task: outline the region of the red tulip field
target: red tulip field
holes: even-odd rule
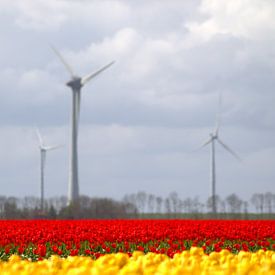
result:
[[[260,249],[267,250],[275,250],[275,221],[216,221],[170,220],[126,220],[114,221],[80,220],[78,221],[0,221],[0,256],[2,260],[8,259],[10,255],[15,254],[21,255],[24,258],[30,258],[33,260],[39,260],[43,258],[47,258],[54,254],[64,257],[68,256],[83,255],[97,258],[102,255],[111,253],[124,252],[130,255],[137,250],[145,253],[150,252],[165,254],[172,258],[175,254],[189,249],[194,246],[201,247],[208,254],[214,251],[218,252],[225,248],[233,253],[238,253],[240,250],[254,252]]]
[[[190,220],[83,220],[61,221],[33,220],[31,221],[0,221],[0,274],[91,274],[131,274],[162,275],[199,274],[275,274],[275,221],[226,221],[202,220],[198,221]]]

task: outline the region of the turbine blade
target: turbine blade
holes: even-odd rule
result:
[[[212,138],[209,139],[200,146],[195,150],[194,151],[200,150],[201,149],[207,145],[212,141]]]
[[[53,146],[47,146],[43,148],[48,151],[57,149],[63,147],[63,145],[57,145]]]
[[[241,159],[238,155],[238,154],[233,151],[230,147],[225,144],[218,138],[217,137],[217,141],[230,153],[237,159],[240,161],[241,161]]]
[[[222,99],[222,95],[220,91],[219,95],[218,110],[216,116],[216,120],[215,135],[217,136],[219,132],[221,121],[221,111]]]
[[[106,65],[97,71],[90,74],[86,76],[81,79],[81,84],[84,85],[93,78],[95,77],[108,68],[116,62],[114,61],[112,61],[112,62]]]
[[[43,147],[43,141],[42,137],[38,128],[36,128],[36,132],[35,130],[37,136],[40,147]]]
[[[72,77],[74,76],[74,72],[73,72],[72,68],[63,57],[57,49],[52,46],[51,47],[52,49],[59,58],[60,60],[63,64],[67,70],[71,75]]]

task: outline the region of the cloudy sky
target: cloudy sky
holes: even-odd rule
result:
[[[81,121],[79,137],[80,193],[92,196],[121,198],[125,194],[142,190],[158,195],[165,196],[172,191],[177,191],[182,198],[198,196],[203,200],[209,195],[209,147],[193,151],[207,140],[215,124],[215,118],[218,108],[218,94],[222,92],[222,105],[220,138],[240,155],[244,161],[239,162],[217,145],[217,191],[221,198],[235,192],[247,200],[255,192],[274,191],[275,164],[275,2],[271,0],[203,0],[141,1],[35,0],[0,0],[1,41],[0,46],[0,174],[1,194],[21,197],[27,195],[39,196],[40,190],[38,143],[34,132],[35,124],[39,127],[46,144],[64,144],[63,148],[48,153],[46,167],[46,196],[66,195],[68,182],[70,130],[71,92],[64,84],[70,77],[49,46],[53,44],[65,57],[79,75],[87,74],[115,59],[116,64],[82,89]]]

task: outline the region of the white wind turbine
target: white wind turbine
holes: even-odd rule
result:
[[[215,151],[215,141],[216,141],[226,150],[237,159],[240,161],[241,159],[234,151],[221,140],[219,136],[220,124],[220,119],[221,99],[221,93],[219,96],[219,109],[216,118],[216,126],[213,132],[210,133],[210,137],[206,142],[202,144],[199,148],[200,149],[206,146],[211,143],[210,160],[211,160],[210,165],[210,179],[211,189],[212,209],[212,213],[216,213],[217,212],[216,199],[216,172]]]
[[[44,209],[44,174],[46,158],[46,152],[52,150],[56,149],[61,147],[61,145],[53,146],[45,146],[41,135],[38,129],[36,129],[36,133],[37,135],[40,152],[40,156],[41,160],[40,165],[41,172],[40,170],[41,176],[41,186],[40,184],[41,191],[41,195],[40,208],[42,212]]]
[[[80,112],[81,92],[81,88],[92,79],[108,68],[113,65],[115,61],[113,61],[98,70],[83,77],[80,77],[76,75],[69,64],[65,60],[61,54],[53,47],[52,48],[53,50],[59,58],[71,76],[71,79],[65,84],[72,89],[72,115],[71,146],[71,158],[69,176],[68,201],[68,205],[77,202],[79,198],[78,168],[78,138],[79,118]]]

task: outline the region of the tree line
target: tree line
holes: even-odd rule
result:
[[[140,192],[124,196],[123,201],[133,203],[137,209],[139,213],[211,213],[213,208],[212,205],[213,201],[211,196],[205,201],[200,201],[199,197],[190,198],[190,197],[182,199],[176,192],[172,192],[165,198],[141,191]],[[237,194],[233,193],[223,199],[216,194],[215,198],[218,213],[246,213],[269,214],[275,213],[275,194],[269,192],[264,193],[254,193],[249,200],[242,200]]]
[[[256,218],[275,218],[275,194],[269,192],[253,194],[249,200],[243,200],[236,194],[231,194],[223,199],[219,196],[216,196],[217,213],[215,217],[211,212],[213,199],[210,197],[205,201],[201,201],[199,197],[187,198],[182,199],[176,192],[172,192],[165,197],[155,195],[141,191],[133,194],[127,194],[120,200],[116,200],[109,198],[93,198],[82,195],[77,203],[73,205],[67,205],[67,198],[64,196],[49,198],[45,200],[45,204],[42,211],[39,197],[29,196],[22,198],[0,196],[0,219],[72,219],[76,218],[81,219],[114,219],[137,218],[220,218],[250,218],[254,216]]]
[[[67,197],[63,196],[50,198],[45,200],[43,210],[41,210],[41,202],[40,198],[29,196],[22,198],[0,196],[0,219],[77,219],[105,219],[126,218],[137,213],[137,210],[133,204],[127,202],[119,201],[109,198],[91,198],[87,196],[81,196],[78,202],[73,205],[67,205]]]

